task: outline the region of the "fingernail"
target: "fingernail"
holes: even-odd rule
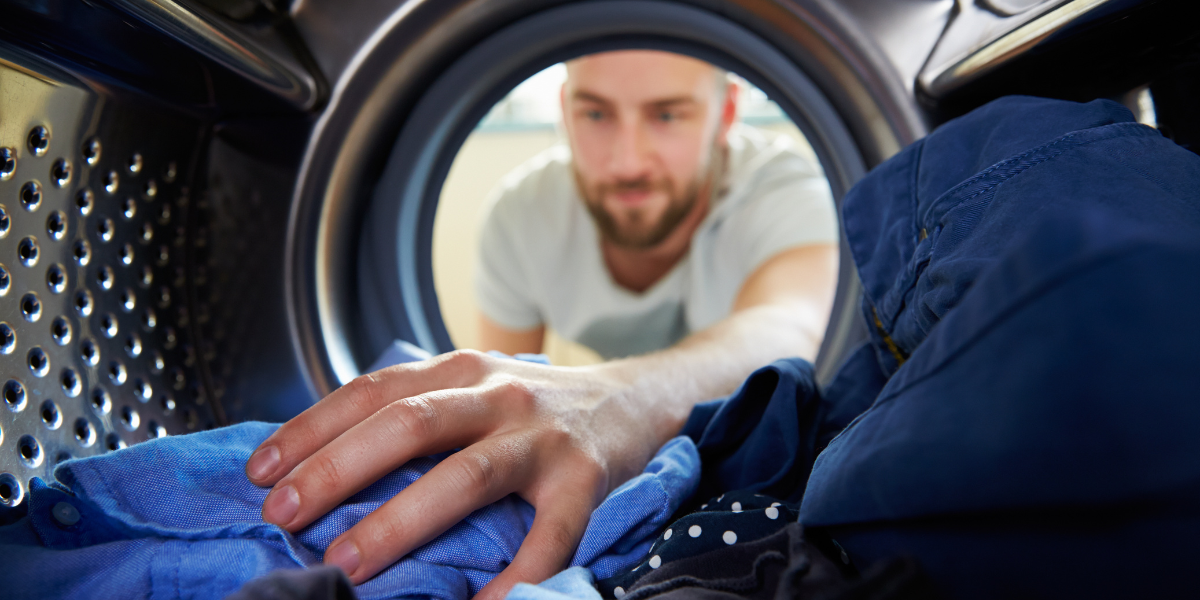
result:
[[[268,446],[259,449],[251,456],[247,463],[246,468],[248,474],[251,479],[260,480],[267,478],[275,471],[280,462],[280,450],[275,446]]]
[[[299,507],[299,499],[298,492],[290,484],[272,491],[265,499],[262,512],[264,520],[282,526],[290,522],[295,516]]]
[[[324,563],[328,565],[333,565],[340,568],[349,576],[353,574],[358,568],[360,564],[360,555],[355,545],[351,542],[347,541],[336,545],[327,551],[324,557]]]

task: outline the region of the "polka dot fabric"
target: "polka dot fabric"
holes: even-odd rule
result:
[[[620,599],[643,576],[672,561],[699,555],[736,544],[756,541],[776,533],[798,518],[798,506],[781,502],[771,497],[744,491],[734,491],[710,500],[697,511],[674,522],[659,535],[642,561],[632,568],[597,582],[597,589],[606,598]]]

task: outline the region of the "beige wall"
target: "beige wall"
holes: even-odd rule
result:
[[[473,280],[483,204],[492,188],[510,171],[533,156],[559,142],[559,134],[551,127],[508,131],[476,131],[465,142],[450,170],[442,190],[434,224],[433,251],[432,259],[435,285],[444,321],[456,347],[481,349],[478,340],[478,316],[473,287]],[[547,333],[544,351],[555,365],[578,365],[599,362],[600,358],[587,348],[560,338],[551,331]],[[801,147],[808,150],[808,145],[795,127],[788,121],[760,128],[787,133],[802,143]]]

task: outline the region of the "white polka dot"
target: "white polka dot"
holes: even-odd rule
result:
[[[707,508],[708,504],[706,503],[707,504],[703,504],[701,508],[703,510]]]
[[[618,599],[623,598],[626,594],[625,590],[622,587],[618,586],[614,588],[614,596]]]
[[[731,531],[727,531],[723,534],[722,538],[725,543],[729,545],[736,543],[737,539],[737,534]]]
[[[698,538],[702,532],[702,528],[698,525],[692,525],[688,531],[689,535],[693,538]]]
[[[742,506],[740,502],[733,502],[732,507],[731,505],[732,511],[732,512],[737,513],[738,513],[742,512]]]
[[[661,556],[655,555],[649,560],[649,564],[652,569],[657,569],[661,564]]]
[[[781,505],[779,502],[774,502],[769,506],[773,507],[777,507]]]
[[[766,508],[765,513],[768,518],[772,520],[776,520],[779,516],[779,511],[776,507],[772,507]]]
[[[668,540],[672,537],[673,533],[673,530],[669,528],[664,532],[663,537],[664,540]]]

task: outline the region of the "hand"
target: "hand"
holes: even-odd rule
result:
[[[353,380],[284,425],[260,445],[246,465],[247,475],[254,484],[273,487],[263,504],[263,519],[295,533],[345,500],[411,459],[463,447],[331,543],[324,562],[340,566],[357,585],[437,536],[480,507],[516,492],[537,510],[531,530],[511,565],[480,592],[479,598],[501,598],[517,582],[540,582],[567,566],[581,538],[592,511],[613,488],[640,472],[661,443],[681,424],[677,416],[668,424],[647,416],[646,402],[631,398],[630,386],[605,365],[585,368],[550,367],[491,357],[474,351],[457,351],[427,361],[394,366]]]

